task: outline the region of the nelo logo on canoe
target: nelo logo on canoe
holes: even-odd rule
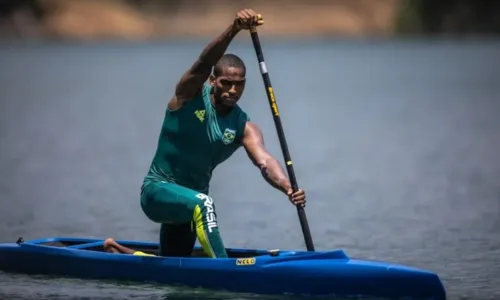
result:
[[[256,263],[256,259],[254,258],[240,258],[236,260],[236,265],[245,266],[250,265],[254,265]]]

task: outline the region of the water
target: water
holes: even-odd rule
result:
[[[498,299],[500,295],[500,162],[500,42],[337,42],[283,43],[263,41],[266,60],[279,105],[299,184],[307,193],[309,202],[306,210],[316,248],[320,250],[343,248],[352,256],[407,264],[439,273],[451,299]],[[159,228],[143,215],[138,200],[140,185],[154,152],[164,109],[179,76],[192,62],[204,46],[202,42],[172,43],[139,45],[2,44],[0,50],[0,176],[0,242],[12,242],[22,235],[25,240],[53,236],[115,237],[119,239],[156,240]],[[296,212],[283,195],[268,186],[241,149],[215,172],[211,192],[218,204],[219,221],[226,245],[233,247],[305,249]],[[256,297],[160,286],[26,276],[0,273],[0,295],[5,297],[65,299],[75,297],[158,299],[248,299]],[[251,43],[239,41],[228,49],[240,55],[248,65],[248,83],[241,105],[263,129],[268,149],[282,160],[279,145]]]

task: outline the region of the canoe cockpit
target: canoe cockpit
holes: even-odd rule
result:
[[[57,238],[53,238],[30,241],[29,243],[43,246],[56,247],[63,247],[82,250],[90,251],[105,252],[104,245],[104,240],[100,239],[72,238],[67,238],[59,237]],[[264,255],[278,256],[280,252],[278,249],[270,250],[237,249],[236,249],[226,248],[229,258],[237,258],[254,257]],[[124,246],[135,250],[150,254],[158,255],[158,250],[159,246],[158,243],[148,242],[125,241],[119,240],[117,242]],[[195,247],[195,248],[189,257],[196,258],[196,257],[203,258],[208,257],[200,247]],[[21,238],[16,242],[19,244],[25,241]]]

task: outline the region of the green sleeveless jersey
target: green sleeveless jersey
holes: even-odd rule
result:
[[[210,180],[215,167],[230,157],[241,145],[245,124],[249,119],[247,114],[236,104],[228,115],[222,116],[217,114],[213,105],[210,100],[211,85],[205,84],[201,93],[194,99],[184,104],[182,108],[171,112],[167,107],[158,142],[156,152],[148,172],[145,178],[143,187],[152,181],[164,181],[173,182],[196,191],[208,194]]]

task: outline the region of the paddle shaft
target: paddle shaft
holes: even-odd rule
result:
[[[282,150],[289,179],[294,192],[298,191],[298,186],[294,171],[292,162],[288,148],[277,104],[274,93],[264,59],[263,53],[259,37],[256,28],[252,28],[250,32],[252,40],[256,53],[266,91],[273,117],[278,136]],[[308,251],[315,251],[307,219],[305,212],[303,207],[297,206],[297,210],[300,222],[306,245]]]

